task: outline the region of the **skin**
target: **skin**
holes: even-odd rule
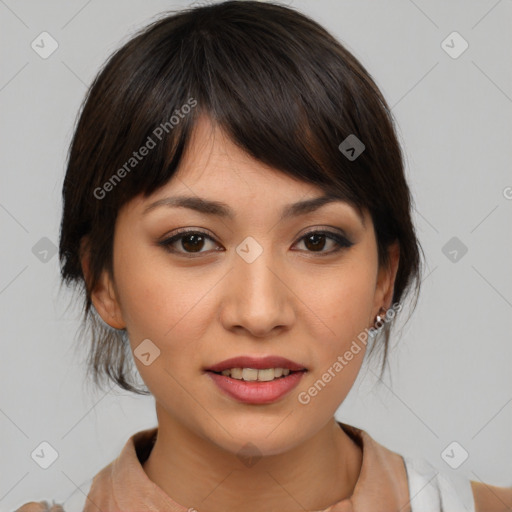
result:
[[[471,481],[471,485],[474,497],[475,497],[475,512],[508,512],[512,511],[512,486],[508,488],[495,486],[481,482]]]
[[[347,202],[337,201],[305,215],[279,221],[283,205],[323,195],[321,188],[295,180],[251,158],[202,117],[196,128],[177,175],[149,198],[136,197],[122,208],[116,221],[114,241],[114,276],[105,272],[92,293],[93,305],[107,324],[128,330],[132,351],[148,337],[160,350],[160,355],[148,367],[134,357],[140,375],[155,398],[159,429],[157,442],[143,467],[149,478],[178,503],[206,512],[251,511],[282,511],[320,510],[351,495],[360,472],[363,453],[335,422],[334,413],[350,391],[363,361],[365,345],[359,353],[305,406],[296,397],[311,387],[336,360],[347,351],[359,333],[372,326],[381,307],[390,308],[399,256],[398,245],[390,246],[390,266],[379,269],[376,240],[371,218],[366,211],[362,219]],[[280,355],[304,365],[308,370],[297,388],[277,402],[266,405],[245,405],[223,394],[202,369],[236,355]],[[143,215],[144,208],[156,200],[180,193],[225,202],[236,212],[234,221],[177,207],[160,206]],[[174,242],[175,255],[156,243],[172,235],[180,228],[205,230],[214,240],[204,239],[191,259],[186,256],[193,246],[187,238]],[[326,237],[317,247],[303,238],[309,231],[322,229],[345,233],[353,245],[332,253],[337,243]],[[234,250],[248,235],[254,238],[264,250],[254,262],[248,263]],[[257,463],[247,468],[236,454],[248,441],[255,447],[252,453],[262,456]],[[88,261],[85,255],[82,266],[87,275]]]

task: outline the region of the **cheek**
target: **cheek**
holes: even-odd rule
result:
[[[315,399],[316,406],[329,411],[334,411],[345,398],[355,382],[364,359],[368,339],[367,330],[371,325],[371,315],[375,290],[376,267],[377,263],[363,253],[354,255],[326,277],[315,282],[320,286],[310,287],[308,295],[308,304],[318,317],[322,319],[316,331],[311,333],[312,338],[322,341],[314,352],[315,371],[302,388],[307,395],[301,395],[305,401]],[[315,325],[314,315],[310,315],[311,325]]]
[[[191,367],[198,367],[203,363],[202,358],[201,342],[207,337],[207,328],[214,323],[217,310],[212,303],[213,293],[207,293],[214,289],[219,277],[213,272],[202,272],[198,269],[186,268],[171,265],[165,256],[141,247],[129,252],[123,252],[120,245],[116,265],[116,279],[123,317],[126,323],[135,364],[142,378],[152,392],[162,389],[170,389],[179,390],[179,386],[169,374],[185,380]],[[152,349],[159,355],[151,365],[146,366],[137,356],[145,345],[140,345],[147,338],[157,347]]]
[[[123,316],[126,322],[134,362],[141,377],[153,395],[165,403],[173,403],[176,410],[187,409],[187,395],[181,392],[180,382],[185,382],[189,376],[191,366],[198,366],[199,341],[203,336],[203,323],[209,319],[204,300],[200,301],[205,292],[194,285],[177,272],[164,274],[156,265],[145,266],[136,271],[130,271],[128,259],[125,263],[126,274],[119,273],[120,293],[122,300]],[[149,352],[150,364],[146,364],[140,354]]]
[[[351,267],[350,271],[338,273],[340,281],[331,280],[321,293],[311,299],[316,301],[317,307],[313,309],[323,321],[319,326],[316,333],[310,333],[318,344],[314,352],[314,370],[301,388],[298,398],[299,404],[311,405],[323,414],[333,414],[345,399],[354,384],[363,362],[366,350],[368,319],[372,307],[373,289],[371,279],[367,278],[372,273]]]
[[[164,251],[155,250],[141,244],[129,251],[121,239],[115,254],[116,281],[120,299],[121,310],[129,331],[136,336],[148,337],[153,336],[158,339],[164,338],[183,326],[183,322],[193,309],[199,302],[204,292],[204,286],[199,286],[196,279],[192,278],[190,273],[173,267],[167,259]]]
[[[316,287],[310,287],[307,294],[308,302],[324,323],[324,332],[328,332],[327,342],[335,348],[341,349],[369,325],[369,318],[372,312],[375,289],[375,274],[372,267],[361,261],[348,262],[320,282],[316,281]]]

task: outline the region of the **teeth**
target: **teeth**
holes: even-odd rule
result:
[[[231,374],[232,378],[242,379],[242,373],[243,373],[241,368],[234,368],[233,370],[232,368]]]
[[[248,381],[270,381],[290,374],[290,370],[283,368],[255,369],[250,368],[233,368],[224,370],[220,373],[225,376],[229,376],[234,379]]]
[[[242,376],[243,380],[248,381],[254,381],[258,380],[258,378],[259,370],[250,368],[244,368],[242,372]]]
[[[257,379],[260,381],[270,381],[274,379],[275,377],[275,370],[273,369],[261,369],[257,371]],[[245,380],[245,376],[244,374],[244,378]]]

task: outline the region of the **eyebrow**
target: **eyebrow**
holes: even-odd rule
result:
[[[158,207],[164,206],[171,207],[179,207],[191,209],[207,215],[214,215],[233,220],[236,216],[232,208],[224,203],[195,196],[175,196],[161,199],[150,204],[144,209],[143,214],[144,215]],[[328,194],[309,199],[286,205],[283,208],[280,221],[288,218],[308,214],[332,202],[343,202],[352,206],[352,205],[342,198],[338,196]],[[359,208],[354,208],[363,224],[364,226],[364,218]]]

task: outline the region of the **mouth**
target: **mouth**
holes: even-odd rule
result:
[[[253,356],[239,356],[224,360],[209,367],[204,370],[220,373],[228,369],[234,378],[239,378],[237,371],[238,369],[247,370],[264,370],[268,372],[273,369],[277,374],[278,378],[285,373],[289,372],[307,370],[305,366],[301,364],[284,357],[274,356],[257,357]],[[249,378],[245,380],[251,380],[252,373],[245,373]],[[271,374],[262,373],[263,376]]]
[[[306,369],[298,370],[293,371],[287,368],[278,367],[280,368],[267,368],[263,369],[247,368],[231,368],[216,372],[211,370],[206,370],[215,374],[232,378],[230,379],[242,380],[246,382],[269,382],[280,379],[283,379],[294,373],[302,372],[306,372]]]
[[[279,356],[271,356],[260,358],[241,356],[226,360],[204,369],[206,373],[216,385],[218,389],[231,398],[246,404],[269,404],[282,398],[298,385],[301,379],[309,370],[300,364]]]

